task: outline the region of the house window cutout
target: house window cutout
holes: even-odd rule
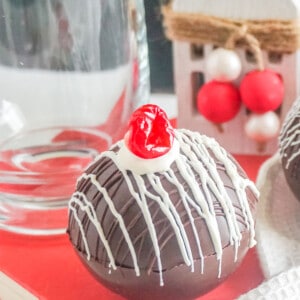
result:
[[[275,64],[279,64],[281,63],[283,58],[283,54],[282,53],[274,52],[269,52],[268,54],[268,58],[269,62]]]
[[[253,64],[257,63],[255,56],[253,52],[247,49],[245,52],[245,58],[248,63],[252,63]]]
[[[193,114],[195,115],[199,115],[199,113],[197,107],[197,96],[199,89],[203,86],[205,82],[205,78],[204,73],[200,72],[194,72],[191,74],[192,92],[192,96],[194,100],[193,103]]]
[[[204,45],[200,44],[191,44],[191,55],[192,59],[203,59],[204,57]]]

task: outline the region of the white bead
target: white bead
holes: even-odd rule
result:
[[[232,81],[238,78],[241,72],[242,67],[240,58],[234,51],[222,48],[218,48],[214,50],[207,56],[205,64],[206,64],[206,70],[210,78],[211,79],[223,82]]]
[[[248,120],[245,126],[245,131],[247,135],[248,136],[252,139],[258,142],[265,142],[277,136],[280,129],[280,122],[279,118],[276,113],[272,112],[274,111],[269,111],[269,112],[262,114],[252,114]]]

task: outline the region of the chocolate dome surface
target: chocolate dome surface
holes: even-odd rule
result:
[[[285,177],[288,184],[294,194],[299,201],[300,199],[300,98],[296,100],[286,116],[279,137],[279,151],[281,158],[282,165]]]
[[[76,191],[73,195],[69,205],[70,210],[68,232],[71,241],[83,262],[102,283],[116,292],[130,299],[192,299],[206,292],[216,286],[232,273],[244,256],[249,248],[255,244],[253,216],[258,194],[256,188],[233,158],[213,139],[187,130],[175,130],[175,139],[179,144],[179,153],[167,171],[148,173],[139,175],[130,170],[122,168],[118,162],[120,150],[125,144],[121,141],[109,150],[101,154],[78,180]]]

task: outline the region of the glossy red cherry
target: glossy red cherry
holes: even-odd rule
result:
[[[139,108],[133,113],[129,123],[129,128],[124,139],[127,146],[130,151],[139,157],[147,159],[154,158],[161,156],[168,152],[172,146],[174,138],[174,131],[168,119],[166,114],[158,105],[148,104]]]
[[[270,111],[276,110],[281,104],[283,100],[284,96],[284,87],[283,83],[282,78],[279,74],[269,69],[261,71],[259,70],[254,70],[245,75],[240,85],[240,91],[242,100],[246,107],[253,112],[260,114]]]
[[[210,81],[202,86],[199,90],[197,97],[197,107],[199,112],[207,119],[212,122],[217,123],[221,123],[226,122],[234,118],[239,111],[241,104],[241,102],[238,89],[230,82],[224,82]]]

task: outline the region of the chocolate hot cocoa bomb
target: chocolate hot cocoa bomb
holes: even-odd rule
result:
[[[128,299],[193,299],[207,292],[219,284],[236,269],[250,247],[254,246],[254,215],[258,193],[253,183],[248,179],[239,165],[215,140],[188,130],[176,130],[172,128],[163,111],[157,106],[147,105],[134,112],[128,131],[124,138],[109,150],[100,154],[79,179],[76,190],[69,203],[69,220],[68,233],[78,255],[94,276],[105,286]]]
[[[281,159],[282,167],[286,180],[291,190],[297,199],[300,200],[300,97],[294,103],[286,116],[283,124],[281,130],[279,137],[279,151]]]

